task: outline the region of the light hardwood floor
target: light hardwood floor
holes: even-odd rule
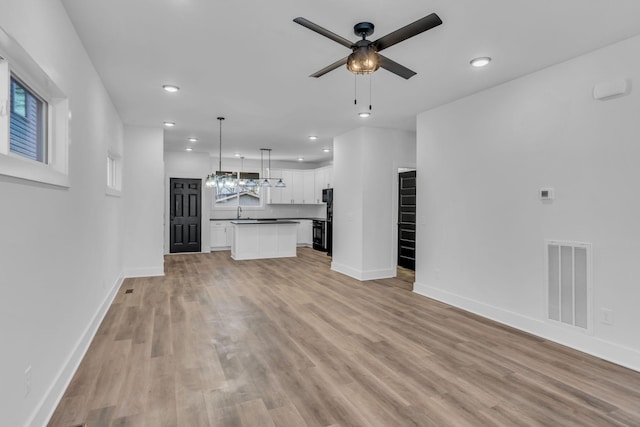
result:
[[[234,262],[227,252],[166,256],[166,277],[129,279],[124,283],[49,424],[53,426],[197,426],[342,426],[640,426],[640,374],[408,292],[390,280],[360,282],[329,270],[329,257],[309,249],[298,249],[298,258]]]

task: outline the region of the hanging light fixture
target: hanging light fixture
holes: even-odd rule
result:
[[[268,166],[269,176],[271,169],[270,158],[270,154],[272,149],[264,148],[260,149],[261,153],[261,174],[263,175],[263,179],[260,185],[267,188],[272,187],[271,180],[276,178],[264,177],[264,164],[263,166],[264,158],[264,152],[267,151],[268,153]],[[277,183],[276,183],[275,187],[282,188],[286,186],[281,177]]]
[[[269,169],[269,176],[270,174],[270,169],[271,171],[270,164],[270,155],[271,149],[267,149],[263,148],[259,150],[261,150],[261,171],[262,175],[264,175],[263,157],[264,151],[268,151],[269,155],[269,166],[268,171]],[[262,187],[267,187],[267,188],[272,186],[268,178],[263,176],[264,179],[263,180],[261,184]]]
[[[219,164],[218,171],[207,176],[205,182],[205,186],[209,188],[217,187],[218,189],[222,189],[224,187],[231,187],[235,188],[238,184],[238,180],[234,176],[233,174],[225,173],[222,170],[221,164],[222,156],[221,152],[222,142],[222,121],[226,119],[223,117],[216,117],[219,122]]]
[[[238,179],[238,186],[241,187],[245,186],[246,184],[246,182],[242,176],[243,172],[243,166],[244,156],[242,156],[240,157],[241,161],[241,165],[239,174]]]
[[[360,46],[361,41],[357,43],[358,47],[348,56],[347,65],[348,70],[355,74],[370,74],[379,69],[379,57],[374,47],[367,45]]]

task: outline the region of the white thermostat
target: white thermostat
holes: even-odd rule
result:
[[[553,188],[543,188],[539,190],[539,194],[540,200],[545,201],[549,201],[554,199],[554,192]]]

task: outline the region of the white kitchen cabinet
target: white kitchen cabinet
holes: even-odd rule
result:
[[[272,204],[318,204],[322,203],[320,190],[320,197],[317,197],[318,188],[316,184],[316,169],[300,170],[278,170],[274,169],[271,178],[282,178],[287,187],[283,188],[276,188],[275,181],[272,183],[275,187],[270,187],[267,203]],[[325,178],[318,182],[324,182]]]
[[[312,247],[312,228],[313,220],[299,220],[298,228],[297,233],[297,246],[303,246]]]
[[[333,188],[333,166],[327,166],[325,171],[326,175],[325,177],[326,179],[326,187],[324,188]]]
[[[230,221],[210,221],[210,250],[214,251],[217,250],[226,250],[231,247],[232,237],[232,229]]]
[[[294,221],[259,222],[234,221],[232,225],[234,229],[234,237],[231,249],[231,257],[235,260],[292,257],[297,257],[296,244],[296,232],[298,224]]]
[[[265,198],[267,204],[277,204],[281,203],[281,198],[282,192],[278,190],[277,192],[275,188],[276,187],[272,187],[267,190],[266,195],[267,193],[266,200]],[[270,177],[277,178],[282,178],[282,169],[269,169],[268,172]],[[259,185],[260,183],[263,181],[259,181]]]
[[[316,204],[315,191],[315,170],[305,170],[303,173],[303,195],[302,204]]]
[[[328,188],[332,188],[332,183],[333,167],[331,166],[320,168],[315,170],[314,198],[316,201],[316,203],[322,203],[322,190]]]
[[[302,204],[304,199],[304,171],[300,170],[292,170],[292,204]]]
[[[275,187],[277,181],[272,181],[273,186],[269,188],[268,195],[268,204],[292,204],[292,192],[293,184],[291,171],[288,170],[274,169],[271,178],[275,178],[282,179],[286,187]]]
[[[315,187],[315,170],[293,170],[292,173],[292,204],[316,204],[314,193]]]

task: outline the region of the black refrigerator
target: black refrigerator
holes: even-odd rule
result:
[[[322,199],[326,204],[326,229],[325,227],[326,241],[327,255],[332,256],[332,249],[333,231],[332,227],[333,213],[333,188],[323,189],[322,194]]]

